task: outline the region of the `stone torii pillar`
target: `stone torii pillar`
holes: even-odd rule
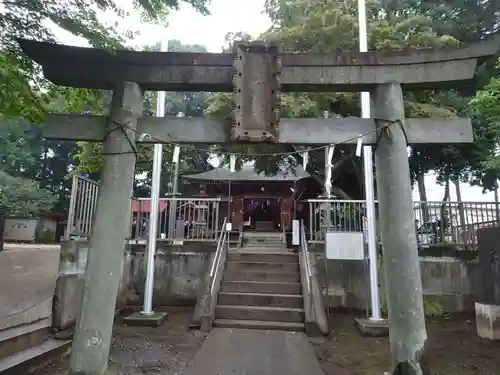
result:
[[[425,374],[423,358],[426,341],[426,335],[421,276],[414,221],[412,193],[407,147],[408,140],[404,128],[404,107],[402,90],[399,84],[394,83],[377,86],[372,95],[374,117],[379,119],[379,124],[388,126],[378,131],[378,142],[375,146],[375,156],[380,225],[383,245],[383,260],[386,284],[387,305],[388,307],[390,344],[393,368],[391,374],[418,375]]]
[[[143,92],[137,83],[126,82],[114,90],[104,147],[104,165],[101,175],[101,181],[90,243],[83,290],[81,312],[76,326],[70,363],[70,374],[77,375],[103,374],[107,368],[110,347],[117,293],[122,270],[123,256],[125,248],[125,239],[128,233],[131,211],[130,197],[132,196],[136,157],[135,141],[136,137],[135,131],[138,118],[142,112]]]

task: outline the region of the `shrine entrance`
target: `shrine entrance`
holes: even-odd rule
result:
[[[243,214],[244,224],[244,232],[249,230],[253,231],[270,232],[279,231],[282,229],[281,220],[281,213],[280,198],[270,197],[268,198],[255,198],[243,199],[243,204],[244,210]]]

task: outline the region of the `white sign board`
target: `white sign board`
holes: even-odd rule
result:
[[[230,232],[231,230],[232,232],[232,224],[231,222],[227,222],[226,225],[226,229],[225,227],[226,231]]]
[[[292,245],[296,246],[300,245],[300,221],[298,220],[293,220],[292,223]]]
[[[347,260],[362,260],[365,258],[364,243],[364,236],[363,232],[326,232],[326,256],[328,259]]]

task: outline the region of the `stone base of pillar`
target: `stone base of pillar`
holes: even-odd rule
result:
[[[488,305],[475,302],[475,310],[477,331],[477,335],[482,338],[494,341],[500,340],[500,305]]]
[[[358,329],[362,336],[373,337],[384,337],[389,335],[389,328],[388,321],[385,319],[380,320],[364,319],[356,318],[355,321],[356,328]]]
[[[81,308],[81,297],[83,288],[84,280],[76,274],[71,275],[60,275],[57,280],[55,290],[52,317],[52,326],[55,331],[63,331],[74,327]]]
[[[124,318],[123,323],[132,326],[139,326],[158,327],[162,325],[167,318],[167,312],[155,312],[149,315],[144,314],[137,312],[129,316]]]

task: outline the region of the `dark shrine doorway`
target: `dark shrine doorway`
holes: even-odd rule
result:
[[[245,230],[250,230],[266,232],[271,231],[281,231],[281,214],[280,199],[276,197],[261,197],[257,198],[247,198],[243,199],[243,215]]]

